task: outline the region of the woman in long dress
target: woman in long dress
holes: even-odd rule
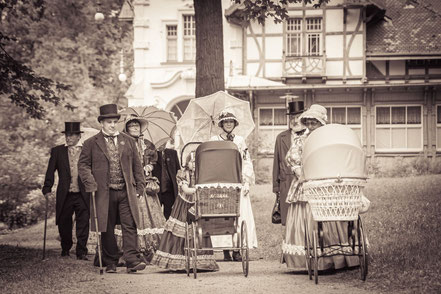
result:
[[[171,214],[164,227],[164,233],[161,240],[160,245],[153,258],[152,263],[162,268],[174,271],[182,271],[186,269],[185,265],[186,261],[185,252],[185,223],[188,222],[190,223],[193,216],[189,211],[194,205],[195,192],[194,183],[194,154],[190,153],[186,159],[185,167],[177,172],[178,196],[173,206]],[[198,251],[197,258],[197,270],[217,271],[219,268],[214,257],[213,251]],[[212,246],[210,237],[203,237],[202,243],[200,247],[211,248]]]
[[[250,198],[249,187],[255,183],[255,176],[252,161],[244,138],[233,133],[235,127],[239,125],[239,122],[233,113],[224,110],[219,116],[218,126],[222,129],[222,133],[211,138],[210,141],[231,141],[236,144],[242,157],[242,177],[244,184],[240,198],[240,210],[239,225],[244,220],[246,221],[248,238],[250,248],[257,248],[257,236],[254,218]],[[237,261],[241,261],[241,257],[239,251],[234,251],[232,258],[228,250],[224,250],[224,260],[227,261],[233,260]]]
[[[286,200],[289,205],[286,224],[286,232],[285,239],[282,244],[282,248],[283,258],[289,269],[303,271],[307,270],[305,251],[305,222],[307,222],[311,239],[312,241],[312,236],[313,220],[311,210],[307,200],[303,198],[301,181],[302,169],[301,157],[305,140],[310,133],[319,127],[326,124],[327,116],[326,108],[318,104],[314,104],[300,116],[300,122],[307,127],[307,131],[303,135],[294,138],[291,147],[286,156],[287,163],[289,164],[296,175],[297,179],[292,182]],[[347,222],[323,222],[324,242],[325,246],[331,246],[335,253],[342,251],[349,249],[340,245],[348,245]],[[333,269],[356,266],[359,264],[357,256],[348,256],[336,255],[338,256],[320,258],[318,266],[319,270]]]
[[[139,154],[146,179],[146,188],[143,195],[138,198],[138,202],[140,221],[137,229],[138,235],[138,249],[142,257],[147,264],[151,262],[153,255],[158,248],[163,233],[165,221],[157,194],[159,187],[157,178],[151,176],[151,172],[153,168],[153,164],[157,161],[157,153],[153,144],[149,141],[143,138],[142,134],[147,126],[147,122],[141,118],[130,114],[125,120],[125,125],[124,132],[133,137],[136,141]],[[118,227],[114,231],[120,246],[122,233]]]

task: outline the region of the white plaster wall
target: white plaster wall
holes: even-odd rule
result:
[[[342,58],[343,56],[343,50],[342,46],[343,42],[343,35],[330,35],[326,36],[326,57],[329,58]]]
[[[276,24],[272,18],[268,18],[265,23],[265,34],[282,34],[283,32],[283,23],[278,23]]]
[[[248,63],[247,66],[247,75],[250,76],[256,76],[258,72],[259,64],[260,63]],[[259,77],[260,76],[262,75],[262,71],[261,69]]]
[[[257,37],[256,39],[252,37],[247,37],[247,58],[248,60],[253,59],[251,60],[256,60],[260,59],[260,56],[259,51],[257,45],[262,50],[262,42],[261,37]]]
[[[307,16],[322,16],[323,14],[323,9],[307,9],[309,10],[305,10],[306,17]]]
[[[342,76],[343,74],[343,62],[341,61],[327,61],[326,66],[326,75],[329,76]]]
[[[361,34],[357,34],[354,38],[351,44],[351,46],[349,52],[349,57],[363,57],[364,48],[363,45],[363,35]],[[350,41],[352,37],[352,35],[348,35],[346,38],[347,46],[349,46]]]
[[[363,60],[359,60],[355,61],[351,60],[350,62],[349,60],[349,67],[353,76],[359,76],[363,74]],[[350,74],[348,73],[347,73],[348,75]]]
[[[282,59],[283,44],[283,40],[282,37],[266,37],[265,40],[265,59]]]
[[[326,32],[342,32],[343,30],[343,10],[341,9],[328,9],[330,10],[326,10],[326,21],[325,19],[326,25]]]
[[[360,18],[360,13],[361,9],[348,9],[347,12],[347,31],[355,31],[355,30]],[[363,26],[361,23],[360,26],[359,31],[363,31]]]
[[[276,63],[270,62],[272,63],[266,63],[265,68],[265,76],[268,78],[280,78],[282,75],[282,63]]]

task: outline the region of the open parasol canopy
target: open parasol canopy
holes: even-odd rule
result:
[[[177,128],[182,139],[185,144],[189,142],[202,142],[209,141],[212,136],[220,134],[221,130],[218,126],[219,115],[223,110],[233,113],[239,122],[239,125],[233,130],[234,134],[239,135],[246,139],[254,129],[255,125],[252,116],[249,102],[237,98],[223,91],[219,91],[210,95],[198,98],[191,99],[185,111],[177,124]]]
[[[135,118],[138,117],[143,120],[147,122],[147,125],[143,131],[144,138],[148,140],[158,147],[166,143],[168,140],[173,138],[176,127],[176,119],[173,113],[171,112],[160,109],[154,106],[137,106],[135,107],[128,107],[124,109],[119,113],[122,115],[129,116],[129,115]],[[124,122],[122,122],[122,130],[124,127]]]

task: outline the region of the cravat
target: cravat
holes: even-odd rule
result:
[[[227,140],[232,141],[234,140],[234,135],[230,133],[228,133],[226,137],[227,137]]]
[[[115,137],[117,136],[113,136],[104,134],[104,136],[107,140],[108,138],[112,144],[115,145]]]

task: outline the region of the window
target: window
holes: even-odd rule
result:
[[[328,123],[342,124],[347,125],[353,130],[354,130],[359,137],[362,143],[363,141],[362,135],[361,114],[361,107],[355,106],[353,107],[337,106],[335,107],[327,107]]]
[[[376,122],[375,139],[376,151],[422,151],[422,106],[376,106]]]
[[[286,114],[286,107],[262,107],[258,109],[259,142],[259,151],[262,152],[272,153],[274,150],[274,143],[278,134],[283,131],[287,129],[288,123],[288,117]]]
[[[437,112],[436,113],[436,146],[437,150],[441,150],[441,105],[437,105],[436,108]]]
[[[306,26],[303,30],[302,25],[303,19],[296,18],[292,18],[287,20],[286,40],[286,56],[320,56],[321,54],[322,22],[322,18],[305,18]],[[303,40],[307,40],[306,41],[305,47],[302,49]]]
[[[194,61],[196,57],[196,48],[195,23],[195,19],[194,15],[184,15],[183,18],[183,31],[184,41],[183,39],[184,48],[183,53],[184,61]]]
[[[286,54],[289,56],[300,56],[301,54],[301,24],[302,20],[300,19],[289,19],[287,22],[287,40],[286,45],[287,43]]]
[[[177,61],[177,25],[168,25],[166,26],[167,32],[167,61]]]
[[[306,20],[306,26],[307,48],[306,48],[308,57],[309,56],[317,56],[321,55],[320,44],[321,46],[321,18],[309,18],[307,19]]]

